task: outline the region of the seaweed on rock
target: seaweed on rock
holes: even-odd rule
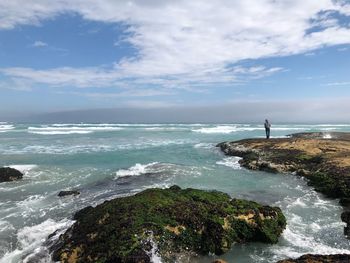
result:
[[[275,244],[286,225],[286,219],[279,208],[266,206],[250,201],[235,199],[231,199],[229,195],[216,191],[208,191],[192,189],[182,189],[176,185],[168,189],[149,189],[135,195],[107,201],[94,208],[90,207],[85,208],[76,213],[74,217],[76,223],[61,236],[53,254],[53,260],[65,262],[150,262],[150,252],[156,245],[157,253],[166,262],[172,262],[180,255],[184,253],[193,254],[204,254],[213,253],[219,255],[224,253],[236,242],[242,242],[257,241]]]

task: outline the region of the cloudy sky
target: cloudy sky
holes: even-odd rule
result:
[[[136,0],[132,1],[116,0],[0,0],[0,117],[22,114],[105,108],[141,109],[187,109],[191,108],[212,110],[226,105],[227,109],[253,109],[249,114],[254,115],[254,108],[259,114],[273,117],[272,112],[280,111],[295,117],[318,113],[332,119],[331,114],[340,114],[345,121],[350,110],[350,0],[207,0]],[[208,114],[201,110],[200,116]]]

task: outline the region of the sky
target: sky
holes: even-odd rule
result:
[[[120,109],[125,122],[135,120],[130,116],[144,112],[152,114],[136,120],[148,122],[161,120],[166,122],[166,116],[175,121],[256,120],[267,117],[281,121],[347,121],[350,108],[350,0],[190,0],[135,0],[131,1],[117,0],[0,0],[0,120],[21,116],[23,120],[29,116],[48,114],[59,119],[57,112],[63,112],[63,116],[67,116],[67,112],[79,113],[83,120],[94,110],[100,115],[103,109],[109,109],[109,114],[115,115],[115,109]]]

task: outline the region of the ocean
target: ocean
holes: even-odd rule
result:
[[[280,259],[299,256],[306,253],[330,254],[339,253],[350,253],[350,241],[343,236],[343,225],[340,219],[342,209],[337,200],[327,198],[308,187],[305,180],[294,175],[282,174],[272,174],[256,171],[250,171],[240,167],[238,163],[239,158],[224,156],[215,145],[221,142],[253,137],[264,137],[263,124],[117,124],[106,123],[90,124],[84,123],[74,124],[21,124],[0,122],[0,166],[10,166],[22,171],[24,175],[24,180],[0,184],[0,263],[21,262],[51,262],[46,243],[47,236],[57,230],[61,233],[73,223],[72,216],[78,210],[89,205],[96,205],[106,200],[133,194],[148,188],[157,187],[165,188],[175,184],[184,188],[189,187],[208,190],[219,190],[227,193],[236,198],[243,198],[274,206],[280,206],[287,218],[287,227],[276,245],[256,243],[234,245],[230,251],[219,257],[229,262],[251,263],[260,262],[274,262]],[[283,137],[292,133],[318,131],[350,131],[350,125],[344,124],[295,125],[287,124],[272,124],[271,137]],[[59,190],[80,190],[80,196],[57,197]],[[216,256],[209,255],[191,259],[191,262],[211,262]],[[154,255],[155,262],[160,262],[158,256]]]

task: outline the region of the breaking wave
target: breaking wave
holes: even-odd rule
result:
[[[241,169],[241,167],[239,163],[239,160],[243,159],[240,157],[233,156],[231,157],[226,157],[222,160],[221,161],[217,161],[216,164],[221,165],[223,165],[232,168],[236,170]]]
[[[78,134],[87,134],[92,133],[98,131],[98,132],[105,131],[118,131],[124,129],[120,127],[108,126],[86,126],[82,127],[78,126],[62,126],[63,124],[61,126],[57,126],[59,124],[55,124],[57,125],[55,126],[37,127],[28,127],[27,129],[29,133],[45,135],[57,135]]]
[[[64,219],[57,222],[51,219],[47,219],[47,220],[39,224],[32,226],[26,226],[19,230],[18,231],[16,236],[17,238],[17,247],[15,250],[9,251],[0,259],[0,263],[17,262],[51,262],[48,249],[44,244],[48,235],[59,229],[59,230],[63,231],[73,224],[73,220]]]
[[[138,163],[131,167],[127,169],[121,169],[116,172],[116,178],[127,176],[136,176],[148,173],[153,172],[155,171],[154,166],[159,163],[158,162],[154,162],[147,164],[143,165]]]

